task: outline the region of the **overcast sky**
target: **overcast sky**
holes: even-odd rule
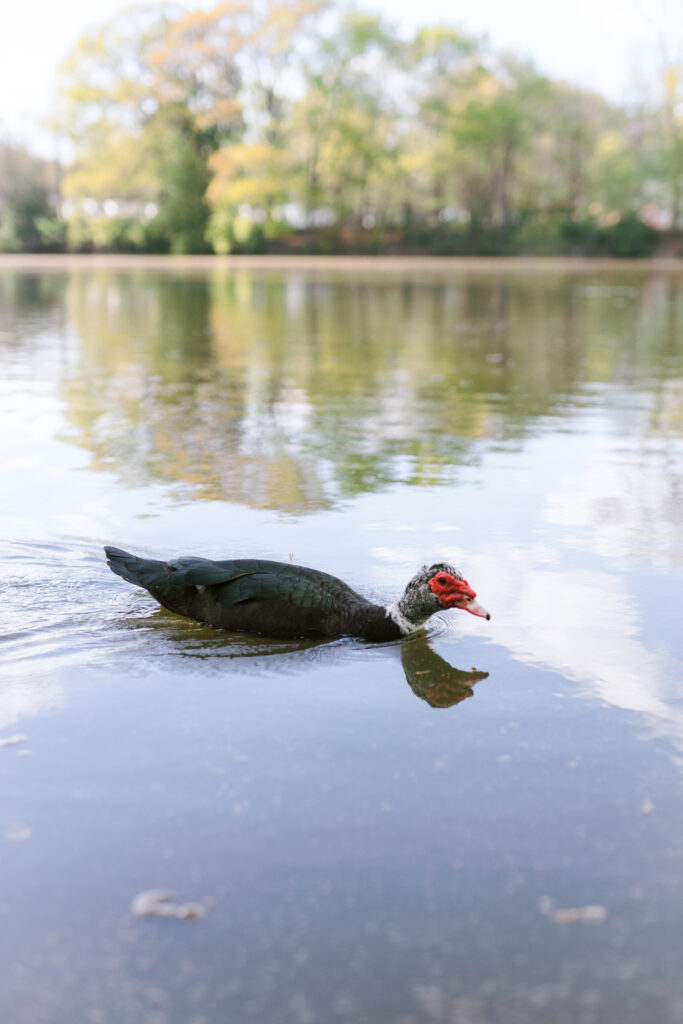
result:
[[[612,100],[627,99],[637,77],[647,78],[656,64],[659,46],[664,45],[670,58],[683,55],[683,0],[476,0],[419,0],[363,0],[355,5],[362,9],[381,11],[407,31],[419,25],[446,21],[474,34],[487,36],[494,48],[512,50],[522,56],[531,57],[543,72],[604,93]],[[22,3],[4,4],[0,20],[0,133],[51,156],[55,154],[55,144],[39,130],[40,121],[50,113],[56,67],[88,26],[102,22],[127,5],[125,0],[26,0]],[[209,2],[187,5],[211,8],[213,4]]]

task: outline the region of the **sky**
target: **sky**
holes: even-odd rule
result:
[[[407,33],[419,25],[442,22],[455,25],[472,34],[486,36],[494,48],[513,51],[520,56],[530,57],[544,73],[602,93],[614,101],[628,100],[639,80],[651,78],[662,47],[668,59],[683,58],[683,2],[679,0],[479,0],[474,4],[460,0],[370,0],[356,0],[359,9],[379,11],[399,25]],[[52,158],[57,152],[57,142],[39,126],[51,113],[56,68],[86,28],[106,20],[127,5],[126,0],[35,0],[21,4],[5,4],[0,19],[0,134]],[[203,4],[188,2],[188,6],[214,6],[208,0]]]

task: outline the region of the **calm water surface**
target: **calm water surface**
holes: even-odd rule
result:
[[[0,274],[0,381],[2,674],[0,744],[0,1016],[17,1024],[490,1024],[678,1022],[683,1018],[683,712],[681,618],[683,575],[683,278],[633,273],[354,276],[304,273],[93,271]],[[393,600],[419,565],[445,558],[461,567],[492,614],[491,623],[454,612],[433,619],[427,633],[403,643],[375,646],[351,639],[305,645],[221,634],[169,614],[106,570],[100,548],[105,542],[152,555],[263,556],[317,566],[377,598]],[[129,909],[136,893],[161,888],[206,907],[203,921],[137,920]]]

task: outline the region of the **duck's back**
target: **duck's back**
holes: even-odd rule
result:
[[[282,638],[328,636],[352,633],[359,635],[386,631],[388,640],[395,628],[384,609],[368,601],[338,578],[314,569],[282,562],[254,559],[244,559],[213,561],[196,557],[181,558],[167,562],[140,558],[115,548],[106,548],[109,566],[120,576],[147,589],[163,606],[176,613],[194,618],[219,628],[260,633]]]
[[[223,628],[263,633],[279,637],[312,636],[328,636],[346,632],[344,625],[349,616],[360,610],[369,603],[340,579],[314,569],[283,563],[264,560],[244,559],[220,561],[204,566],[203,560],[195,559],[189,567],[189,581],[197,587],[205,587],[197,595],[202,620]],[[177,572],[188,575],[188,568],[178,566]],[[186,566],[190,559],[180,559]]]

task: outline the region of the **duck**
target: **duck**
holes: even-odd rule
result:
[[[223,630],[260,634],[282,639],[352,636],[375,642],[397,640],[419,630],[435,612],[456,608],[489,620],[491,615],[476,601],[476,594],[459,570],[445,562],[424,566],[409,581],[402,596],[395,602],[385,605],[376,604],[358,593],[340,579],[319,570],[290,563],[257,559],[212,560],[196,556],[181,557],[167,561],[139,557],[117,547],[105,546],[108,567],[121,578],[146,590],[167,610]]]

